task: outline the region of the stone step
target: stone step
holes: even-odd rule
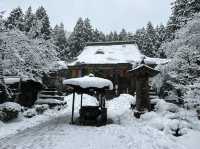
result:
[[[45,91],[41,91],[40,94],[43,95],[58,95],[59,92],[57,91],[49,91],[43,90]]]
[[[64,96],[58,96],[44,95],[38,95],[38,98],[43,99],[51,99],[64,100]]]

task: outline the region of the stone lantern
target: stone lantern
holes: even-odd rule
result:
[[[151,108],[149,96],[149,88],[150,90],[149,82],[149,78],[152,77],[153,77],[159,73],[160,72],[156,70],[149,66],[144,64],[145,63],[141,63],[140,65],[133,69],[129,71],[130,74],[135,77],[136,83],[136,109],[135,116],[139,118],[141,114],[142,114],[146,111],[150,111]]]

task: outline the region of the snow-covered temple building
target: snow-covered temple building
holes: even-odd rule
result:
[[[141,58],[145,56],[145,61],[144,59],[145,64],[152,66],[150,67],[155,67],[156,65],[161,64],[167,63],[167,59],[153,58],[147,57],[142,54],[135,43],[131,42],[99,42],[95,43],[88,43],[86,47],[84,48],[82,52],[77,58],[77,59],[68,66],[69,70],[69,77],[79,77],[87,75],[92,72],[95,76],[105,78],[113,81],[115,91],[116,94],[125,93],[131,93],[135,91],[135,82],[132,78],[128,73],[128,71],[141,62]]]

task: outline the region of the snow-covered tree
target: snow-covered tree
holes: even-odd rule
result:
[[[198,85],[196,85],[200,83],[199,77],[200,75],[200,44],[199,40],[200,36],[200,14],[198,14],[194,16],[192,20],[188,21],[187,24],[182,27],[176,34],[176,36],[174,40],[170,42],[163,44],[162,48],[165,50],[167,55],[171,60],[167,66],[166,66],[168,70],[167,75],[169,75],[168,83],[169,83],[174,87],[176,91],[179,90],[181,91],[182,95],[188,98],[188,94],[190,90],[190,96],[191,98],[192,92],[198,90]],[[196,97],[196,99],[200,100],[200,99]],[[192,91],[191,86],[194,90]]]
[[[113,34],[113,41],[119,41],[120,40],[120,38],[122,38],[122,40],[125,40],[123,39],[124,38],[124,35],[126,34],[126,31],[124,30],[125,32],[121,32],[121,37],[119,37],[118,33],[115,30]],[[124,33],[125,33],[125,34]]]
[[[125,29],[122,29],[120,33],[119,34],[119,40],[122,41],[126,41],[127,39],[127,33]]]
[[[11,29],[13,28],[17,28],[22,31],[24,31],[24,15],[22,10],[19,6],[18,8],[13,9],[7,19],[5,23],[6,27],[7,28]]]
[[[92,41],[93,31],[93,29],[90,23],[90,21],[87,17],[84,21],[84,37],[85,35],[84,40],[87,42]]]
[[[174,35],[175,31],[179,30],[179,29],[187,23],[187,21],[191,20],[195,14],[200,12],[200,5],[199,0],[176,0],[176,1],[172,3],[172,14],[169,19],[167,26],[168,37],[168,41],[169,41],[173,40],[175,36]]]
[[[28,33],[33,26],[34,16],[33,12],[32,14],[32,9],[30,6],[26,12],[25,11],[24,20],[24,28],[25,32],[27,32]]]
[[[84,26],[84,22],[82,18],[79,18],[76,24],[72,33],[69,38],[69,42],[68,40],[69,43],[70,53],[69,53],[71,58],[72,58],[78,55],[83,49],[85,45],[85,35]]]
[[[52,32],[53,43],[58,47],[58,51],[57,51],[59,55],[59,59],[60,58],[64,60],[66,60],[68,47],[66,36],[64,28],[64,24],[62,22],[60,25],[56,25]]]
[[[40,37],[38,38],[42,38],[46,40],[50,39],[51,29],[49,18],[47,14],[45,9],[43,8],[45,7],[39,7],[36,11],[36,19],[37,25],[39,25],[41,26],[38,26],[39,30],[38,36]]]
[[[106,41],[113,41],[114,39],[114,34],[115,33],[111,32],[106,36]]]

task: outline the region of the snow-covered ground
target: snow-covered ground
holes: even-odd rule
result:
[[[100,127],[70,125],[72,94],[64,98],[68,101],[68,106],[60,111],[52,110],[48,110],[42,115],[36,116],[30,119],[21,117],[13,122],[7,123],[9,124],[0,123],[0,149],[61,149],[65,148],[70,149],[123,149],[198,149],[200,146],[199,137],[200,139],[200,123],[192,116],[196,115],[190,111],[187,112],[181,109],[174,107],[169,104],[163,105],[164,101],[160,102],[157,107],[157,112],[151,112],[144,115],[139,119],[134,118],[132,112],[129,108],[131,102],[135,100],[132,96],[123,94],[119,97],[107,102],[108,113],[108,117],[113,119],[115,123]],[[185,132],[183,136],[179,137],[174,137],[169,130],[170,124],[177,125],[174,118],[178,115],[182,117],[183,113],[185,115],[184,124]],[[84,94],[83,99],[83,104],[96,105],[97,103],[95,98]],[[76,96],[75,105],[75,116],[78,116],[78,111],[80,103],[80,96]]]

